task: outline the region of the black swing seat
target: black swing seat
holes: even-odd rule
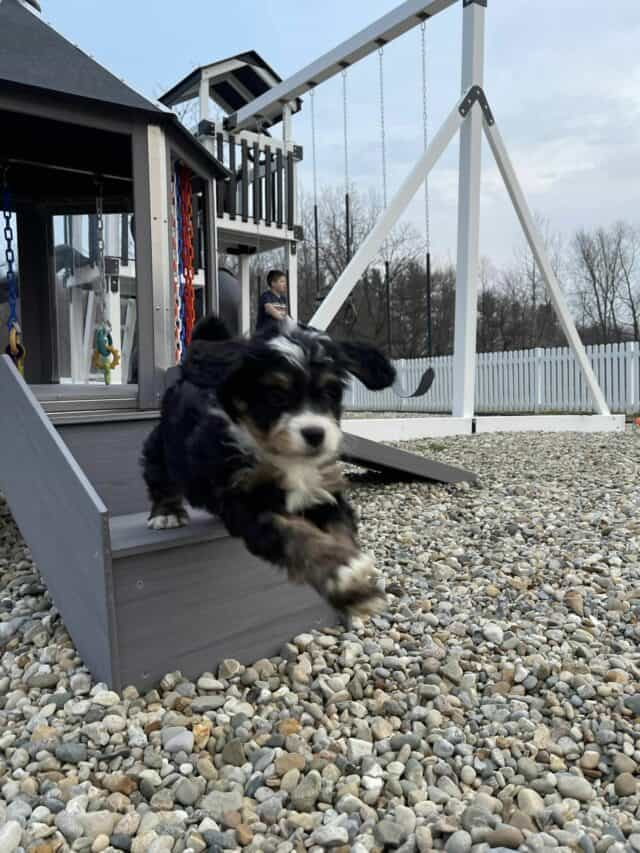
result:
[[[394,394],[398,397],[404,399],[418,398],[424,396],[430,389],[435,378],[435,371],[430,366],[424,373],[421,378],[417,388],[413,392],[405,393],[402,389],[400,382],[397,379],[392,388]]]

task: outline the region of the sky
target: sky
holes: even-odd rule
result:
[[[487,11],[485,87],[498,124],[532,209],[567,240],[577,228],[609,225],[621,218],[640,225],[640,4],[635,0],[489,0]],[[254,48],[285,78],[394,8],[395,0],[233,0],[108,0],[41,0],[44,19],[144,94],[156,98],[196,66]],[[420,35],[417,27],[386,47],[384,59],[385,120],[390,198],[421,153],[423,147]],[[381,155],[378,89],[378,57],[374,54],[349,70],[349,152],[351,180],[363,191],[381,191]],[[462,18],[460,2],[430,21],[427,27],[429,129],[434,133],[459,97]],[[483,150],[481,253],[499,265],[509,264],[522,243],[522,233],[486,144]],[[430,178],[431,241],[436,261],[456,260],[458,145],[454,140]],[[318,183],[336,186],[343,182],[342,85],[339,77],[318,87],[316,95]],[[300,178],[311,193],[311,140],[309,98],[294,120],[294,137],[306,150]],[[424,202],[419,193],[404,216],[424,234]]]

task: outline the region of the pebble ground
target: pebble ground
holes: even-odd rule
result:
[[[479,484],[450,487],[385,481],[356,474],[351,496],[360,510],[363,545],[374,553],[389,600],[388,611],[365,624],[292,638],[277,657],[244,666],[230,659],[192,681],[175,672],[145,696],[128,687],[120,695],[93,681],[79,659],[5,505],[0,504],[0,853],[55,853],[59,851],[161,853],[230,851],[374,853],[378,851],[473,853],[492,851],[640,851],[640,435],[630,431],[614,435],[499,435],[412,442],[410,449],[477,471]]]

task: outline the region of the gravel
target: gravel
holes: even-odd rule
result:
[[[203,853],[221,851],[399,853],[577,850],[586,853],[640,851],[640,520],[640,437],[630,431],[612,435],[493,435],[410,443],[415,451],[477,471],[482,477],[478,485],[397,484],[352,471],[352,497],[360,512],[363,545],[374,552],[389,599],[388,611],[366,623],[293,637],[277,657],[245,666],[232,659],[191,681],[174,672],[144,695],[129,686],[120,695],[93,681],[79,659],[6,507],[0,503],[0,853],[116,853]]]

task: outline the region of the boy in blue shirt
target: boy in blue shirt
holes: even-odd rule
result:
[[[288,316],[287,292],[287,279],[285,273],[279,270],[272,270],[268,273],[267,281],[268,288],[260,297],[256,325],[256,330],[261,330],[268,322],[282,320]]]

